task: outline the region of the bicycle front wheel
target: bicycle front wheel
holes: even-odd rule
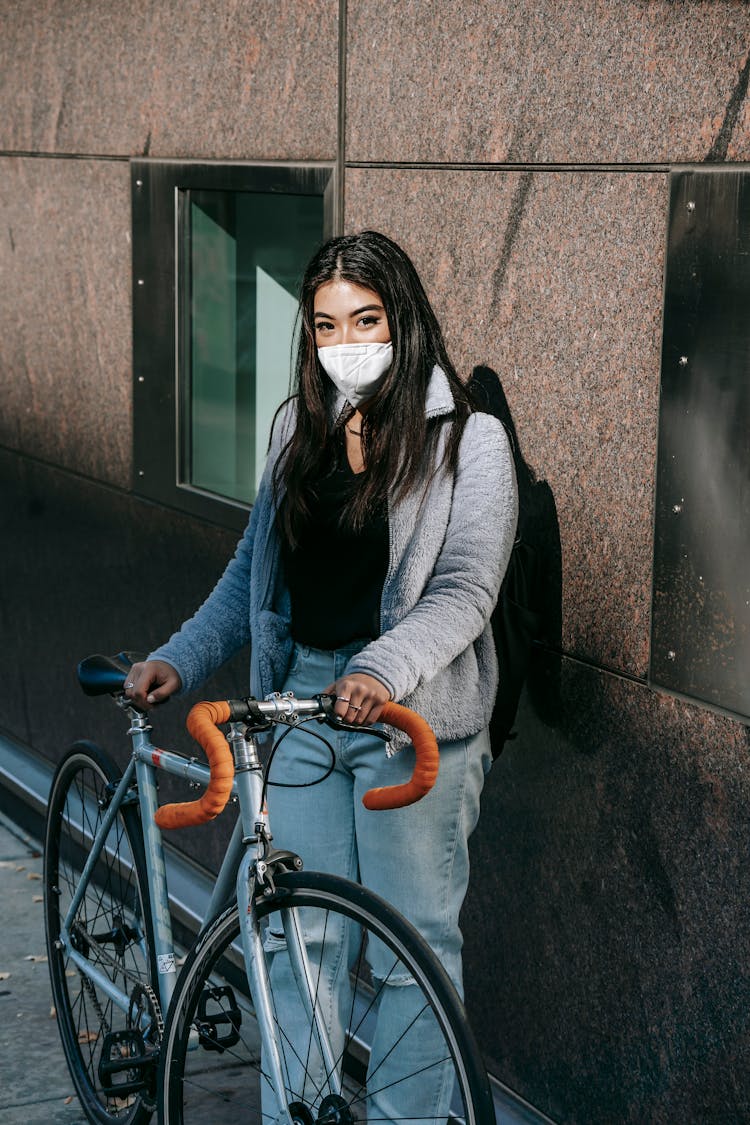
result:
[[[495,1123],[487,1077],[457,994],[434,954],[414,928],[381,899],[357,884],[321,873],[293,872],[277,876],[274,895],[256,899],[269,975],[274,1035],[281,1060],[285,1096],[292,1121],[300,1125],[385,1121]],[[159,1090],[160,1113],[163,1125],[196,1125],[284,1120],[263,1054],[240,951],[238,909],[234,903],[201,933],[179,977],[162,1044]],[[308,973],[300,973],[289,952],[295,927],[303,934]],[[324,1012],[322,1034],[313,1017]]]
[[[82,1108],[91,1122],[135,1125],[148,1119],[154,1108],[158,1037],[161,1020],[152,984],[156,979],[145,861],[137,805],[124,805],[116,815],[79,904],[65,929],[65,923],[85,864],[121,775],[110,758],[92,743],[76,743],[58,765],[50,793],[45,844],[44,896],[49,968],[62,1045]],[[119,1004],[112,996],[120,993]]]

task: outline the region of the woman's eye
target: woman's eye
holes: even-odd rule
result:
[[[365,316],[360,318],[359,325],[361,327],[370,327],[376,325],[378,322],[378,318],[373,316]]]
[[[317,322],[314,329],[318,332],[322,332],[329,331],[333,330],[333,325],[327,322]]]

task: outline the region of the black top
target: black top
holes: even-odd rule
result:
[[[340,518],[347,502],[354,496],[360,477],[351,470],[342,439],[336,446],[331,471],[319,481],[316,498],[311,503],[311,518],[300,535],[298,545],[293,551],[283,539],[282,555],[287,583],[291,594],[292,636],[298,643],[325,650],[341,648],[355,640],[376,638],[380,633],[380,609],[383,586],[389,564],[389,533],[386,507],[371,516],[361,531],[355,531]]]

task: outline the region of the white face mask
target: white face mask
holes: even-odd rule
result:
[[[362,343],[335,345],[318,348],[318,356],[322,366],[337,388],[355,408],[372,396],[382,384],[393,359],[393,350],[391,341],[386,343]]]

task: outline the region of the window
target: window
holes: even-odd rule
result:
[[[330,166],[287,167],[274,165],[235,166],[133,161],[134,488],[141,495],[230,526],[243,527],[257,490],[274,412],[289,392],[299,282],[308,259],[330,231]]]

